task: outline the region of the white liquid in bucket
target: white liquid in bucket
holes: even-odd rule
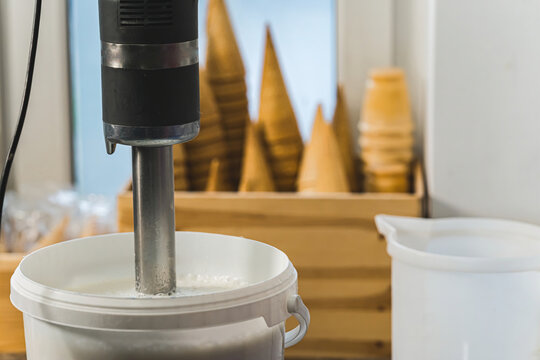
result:
[[[171,296],[178,297],[203,295],[238,289],[247,286],[247,282],[235,277],[227,276],[215,276],[189,274],[177,276],[177,292]],[[130,298],[145,297],[149,296],[140,294],[136,291],[133,279],[115,279],[104,282],[102,281],[97,283],[87,284],[70,288],[66,290],[80,293],[115,297]],[[165,295],[156,295],[159,296],[167,296]]]

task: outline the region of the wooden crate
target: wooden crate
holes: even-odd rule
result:
[[[287,351],[287,358],[334,358],[349,359],[366,357],[371,358],[389,358],[391,349],[390,276],[390,259],[386,252],[385,241],[377,232],[373,219],[377,213],[410,216],[423,216],[424,186],[420,168],[415,172],[415,192],[410,194],[358,194],[306,195],[290,193],[210,193],[176,192],[175,197],[176,223],[178,230],[207,232],[241,236],[270,244],[284,251],[292,261],[299,273],[299,291],[312,314],[312,322],[306,338],[300,343]],[[133,231],[132,192],[126,191],[118,196],[118,222],[120,231]]]
[[[9,298],[10,294],[10,278],[18,265],[22,259],[23,254],[10,254],[0,253],[0,353],[21,353],[25,351],[24,330],[22,317],[22,313],[17,310],[11,303]]]

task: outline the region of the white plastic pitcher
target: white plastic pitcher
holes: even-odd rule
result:
[[[483,219],[461,218],[434,220],[378,215],[375,220],[379,231],[386,236],[389,253],[392,257],[392,351],[394,360],[531,360],[540,359],[540,227],[510,221]]]
[[[223,235],[180,232],[176,235],[177,274],[195,274],[199,276],[224,276],[241,279],[247,283],[245,287],[202,295],[143,298],[133,295],[109,295],[101,293],[78,292],[73,289],[96,288],[96,284],[110,284],[127,279],[134,284],[134,265],[133,234],[116,234],[69,241],[39,250],[25,257],[13,275],[11,282],[11,301],[24,315],[27,356],[29,360],[104,360],[145,359],[162,360],[193,359],[202,360],[283,359],[284,348],[294,345],[303,338],[309,324],[309,313],[297,293],[297,273],[285,254],[271,246],[247,239]],[[285,333],[284,322],[292,314],[299,320],[299,327],[289,332]]]

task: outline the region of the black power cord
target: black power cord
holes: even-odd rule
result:
[[[28,108],[30,97],[36,57],[41,14],[42,0],[36,0],[34,15],[32,36],[31,40],[29,57],[22,103],[20,111],[17,125],[4,166],[0,186],[0,229],[1,229],[3,210],[4,201],[8,182],[11,169],[24,124]]]

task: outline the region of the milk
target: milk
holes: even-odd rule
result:
[[[225,275],[213,276],[207,275],[185,274],[177,277],[177,289],[175,294],[169,295],[156,295],[156,297],[162,297],[166,296],[175,297],[181,297],[203,295],[238,289],[247,286],[247,282],[241,279]],[[116,279],[75,286],[68,289],[70,291],[86,294],[126,298],[131,298],[148,297],[148,295],[144,295],[137,292],[135,288],[135,283],[133,279]]]

